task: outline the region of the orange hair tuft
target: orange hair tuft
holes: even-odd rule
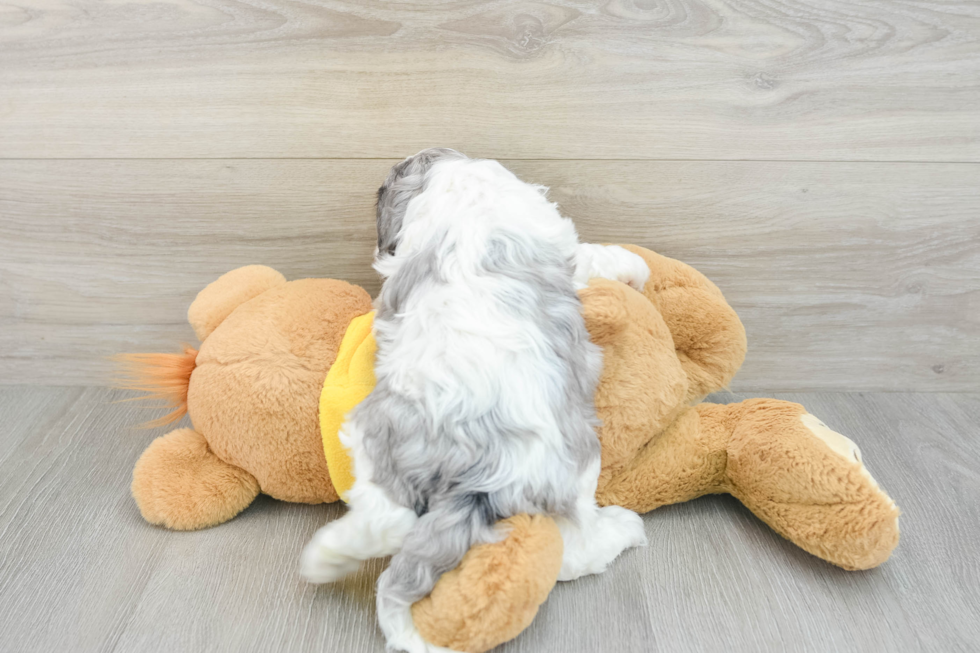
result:
[[[143,353],[121,354],[112,358],[120,367],[122,378],[113,384],[117,388],[144,393],[142,397],[136,397],[132,399],[150,399],[161,400],[164,406],[173,410],[164,416],[144,424],[144,428],[154,428],[170,424],[182,418],[187,413],[187,396],[190,377],[195,368],[198,351],[188,345],[183,345],[183,353]]]

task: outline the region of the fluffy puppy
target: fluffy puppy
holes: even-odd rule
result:
[[[314,583],[338,580],[368,558],[395,554],[378,581],[377,616],[390,648],[415,652],[439,650],[423,640],[414,627],[409,607],[429,593],[441,574],[455,567],[472,544],[500,539],[493,524],[518,513],[545,513],[558,519],[565,544],[561,580],[600,572],[625,548],[646,543],[642,522],[636,514],[619,507],[598,508],[594,498],[601,463],[593,399],[602,365],[601,350],[590,342],[576,290],[594,275],[618,279],[640,288],[650,273],[642,259],[621,248],[579,244],[575,228],[545,196],[546,189],[524,183],[495,161],[470,159],[452,150],[431,148],[394,166],[377,196],[378,250],[374,268],[386,279],[376,302],[375,334],[377,342],[376,388],[348,417],[339,437],[352,453],[356,482],[348,493],[349,513],[318,531],[304,552],[301,570]]]

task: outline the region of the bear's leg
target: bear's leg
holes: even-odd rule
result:
[[[601,572],[624,548],[645,544],[646,540],[642,521],[635,513],[618,506],[600,507],[596,505],[595,493],[598,465],[581,482],[579,502],[579,524],[574,525],[565,520],[556,521],[544,516],[518,515],[501,523],[507,534],[500,542],[476,545],[469,551],[455,570],[443,574],[430,595],[412,606],[412,619],[418,631],[427,642],[459,651],[479,653],[514,638],[528,626],[558,579],[567,580],[587,574]]]
[[[727,474],[730,492],[779,533],[805,550],[838,566],[851,570],[872,568],[885,561],[899,541],[898,508],[867,471],[855,443],[832,430],[798,404],[770,399],[755,399],[724,407],[729,417],[724,428],[732,428],[728,450]]]
[[[596,497],[600,505],[619,505],[642,514],[661,506],[691,500],[706,494],[727,492],[725,473],[727,456],[728,434],[723,429],[703,428],[704,414],[708,408],[723,408],[701,403],[696,410],[688,410],[677,417],[668,428],[648,442],[628,463],[609,478],[601,478]]]
[[[251,503],[259,493],[259,483],[248,472],[222,461],[210,450],[205,438],[190,428],[181,428],[173,431],[153,441],[136,463],[133,474],[132,493],[143,516],[148,522],[179,530],[195,530],[217,525],[233,518]]]
[[[528,627],[555,584],[562,564],[563,546],[561,532],[553,520],[545,516],[520,514],[497,525],[507,534],[500,542],[473,546],[456,569],[443,574],[430,595],[411,606],[414,625],[427,642],[458,651],[481,653],[516,637]]]

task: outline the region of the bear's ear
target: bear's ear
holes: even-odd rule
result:
[[[583,316],[592,341],[599,345],[610,344],[620,332],[624,330],[628,323],[629,317],[626,307],[627,291],[632,290],[627,286],[619,282],[603,279],[593,279],[587,287],[578,292],[583,305]]]

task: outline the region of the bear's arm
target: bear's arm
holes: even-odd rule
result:
[[[689,265],[635,245],[622,245],[627,249],[641,256],[650,267],[650,276],[644,288],[644,294],[660,311],[672,335],[676,351],[690,382],[688,403],[697,402],[708,394],[726,387],[744,360],[747,347],[745,330],[736,313],[728,304],[720,290],[709,279]]]

